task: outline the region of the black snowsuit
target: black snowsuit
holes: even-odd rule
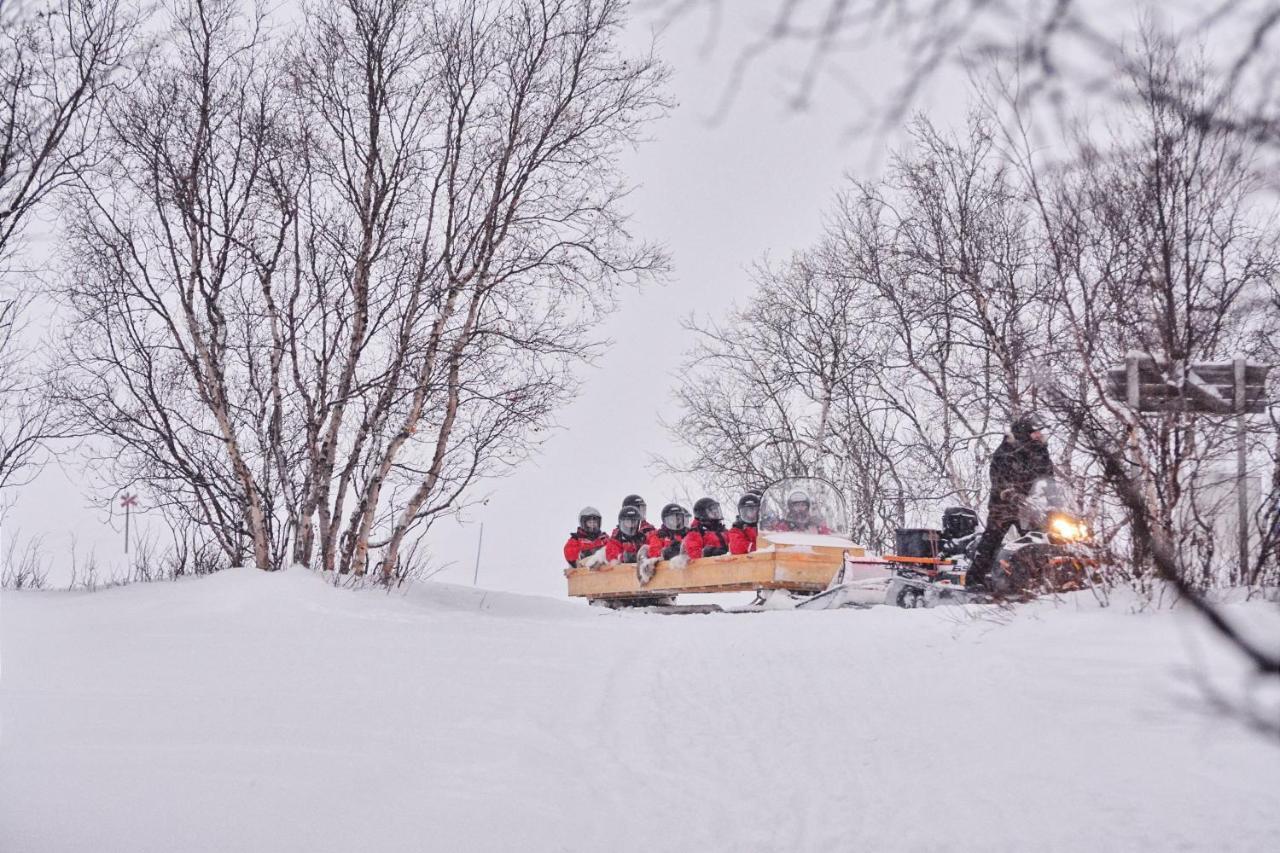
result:
[[[1054,477],[1055,470],[1045,443],[1029,439],[1018,441],[1007,435],[994,453],[990,465],[991,491],[986,526],[976,549],[975,556],[966,576],[966,586],[984,585],[996,554],[1009,528],[1019,523],[1020,510],[1037,480]]]

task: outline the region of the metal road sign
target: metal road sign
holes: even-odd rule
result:
[[[1267,407],[1265,384],[1269,366],[1247,363],[1244,359],[1215,363],[1171,362],[1143,353],[1129,353],[1124,365],[1112,368],[1107,374],[1109,395],[1136,411],[1149,412],[1182,411],[1215,414],[1263,414]]]
[[[1270,365],[1252,364],[1239,357],[1229,362],[1205,363],[1170,361],[1141,352],[1129,352],[1124,365],[1109,369],[1107,376],[1109,394],[1137,413],[1162,412],[1181,412],[1226,415],[1235,415],[1237,423],[1237,493],[1240,581],[1246,582],[1245,574],[1249,561],[1249,521],[1247,489],[1247,433],[1245,419],[1247,415],[1265,413],[1270,403],[1266,395],[1266,380]]]

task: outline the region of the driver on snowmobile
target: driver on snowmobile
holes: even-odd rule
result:
[[[688,512],[678,504],[670,503],[663,507],[661,514],[662,525],[649,532],[646,548],[649,558],[654,559],[670,560],[680,553],[682,542],[688,532]]]
[[[986,526],[977,546],[974,558],[966,574],[966,589],[984,589],[997,552],[1009,528],[1018,525],[1021,511],[1035,483],[1039,480],[1054,477],[1055,470],[1046,445],[1044,420],[1035,414],[1026,414],[1013,421],[1010,430],[992,456],[990,467],[991,488]]]
[[[684,551],[691,560],[706,557],[718,556],[729,553],[729,546],[721,508],[718,502],[710,497],[703,497],[694,504],[693,512],[695,519],[683,541]]]
[[[570,534],[564,546],[563,553],[570,566],[575,567],[580,565],[580,561],[586,560],[606,546],[607,538],[602,531],[600,510],[588,505],[579,512],[579,528]]]
[[[798,532],[817,533],[823,535],[828,535],[832,532],[821,520],[811,512],[811,501],[809,496],[806,492],[797,490],[791,493],[787,499],[785,517],[779,521],[776,529],[788,532]]]
[[[622,503],[622,507],[634,507],[638,509],[640,516],[640,531],[646,535],[655,529],[654,525],[647,521],[647,505],[643,498],[637,494],[630,494],[623,499]]]
[[[747,492],[738,500],[738,516],[727,532],[729,552],[736,555],[754,552],[757,547],[758,528],[761,500],[760,495],[754,492]]]
[[[647,532],[641,529],[642,517],[641,511],[636,506],[623,506],[618,515],[618,524],[607,540],[605,548],[607,563],[636,563],[639,548],[646,542]]]

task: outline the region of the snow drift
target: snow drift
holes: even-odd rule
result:
[[[1237,691],[1244,679],[1234,660],[1187,615],[1100,610],[1087,600],[1036,604],[997,618],[958,608],[668,617],[602,612],[569,602],[426,584],[404,593],[338,590],[297,569],[275,574],[237,569],[201,580],[113,589],[95,594],[8,593],[0,610],[3,670],[0,682],[0,850],[45,851],[773,850],[1280,849],[1280,748],[1206,706],[1200,679]],[[1275,631],[1271,607],[1242,604],[1234,614]]]

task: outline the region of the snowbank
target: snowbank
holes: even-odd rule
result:
[[[95,594],[8,593],[0,606],[3,670],[0,692],[0,851],[142,851],[701,850],[1055,850],[1280,849],[1280,748],[1206,707],[1198,678],[1238,691],[1244,678],[1236,663],[1186,615],[1099,610],[1084,598],[1066,605],[1039,604],[993,618],[956,609],[660,617],[602,612],[576,603],[425,584],[405,594],[335,589],[308,573],[235,570],[201,580],[115,589]],[[1234,612],[1277,636],[1274,607],[1242,604]]]

